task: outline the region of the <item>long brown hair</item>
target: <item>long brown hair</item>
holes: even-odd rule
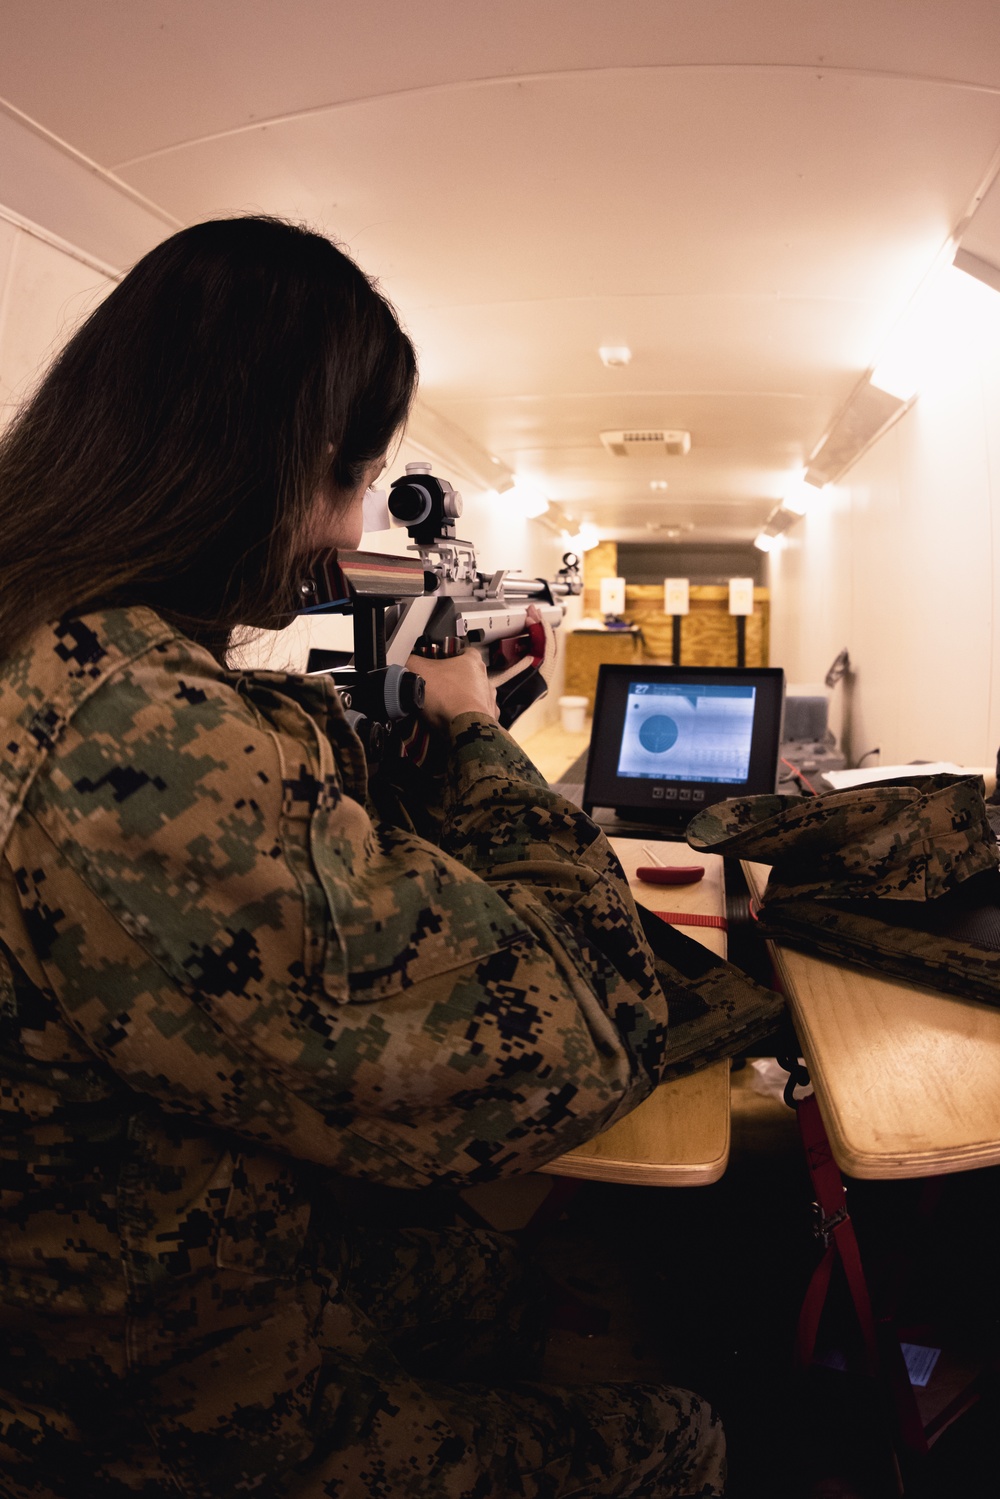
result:
[[[356,265],[326,238],[278,219],[249,217],[208,222],[180,231],[145,255],[76,332],[0,442],[0,658],[8,656],[41,623],[87,607],[146,603],[218,653],[236,624],[279,625],[296,606],[296,553],[317,488],[354,489],[370,462],[382,455],[405,419],[417,380],[413,349],[390,306]]]

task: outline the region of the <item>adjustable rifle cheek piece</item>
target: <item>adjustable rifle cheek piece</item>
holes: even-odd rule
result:
[[[500,723],[506,728],[548,689],[540,671],[545,645],[545,624],[558,628],[566,608],[559,598],[580,593],[582,585],[577,557],[567,552],[559,575],[553,582],[510,575],[506,569],[487,575],[478,570],[474,545],[455,536],[455,522],[462,514],[462,498],[449,482],[432,476],[429,464],[407,464],[406,473],[391,484],[387,508],[397,524],[405,526],[413,544],[405,557],[366,552],[325,551],[316,560],[311,576],[302,582],[302,612],[350,612],[354,619],[354,657],[326,651],[311,650],[307,671],[332,675],[371,762],[378,761],[397,725],[421,708],[424,680],[405,667],[409,656],[448,657],[470,646],[480,650],[491,673],[507,678],[496,687]]]

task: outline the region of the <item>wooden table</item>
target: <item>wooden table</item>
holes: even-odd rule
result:
[[[591,1141],[542,1168],[547,1174],[644,1185],[707,1185],[719,1179],[728,1164],[730,1144],[730,1081],[728,1060],[662,1085],[630,1114]],[[723,860],[718,856],[701,854],[684,844],[613,838],[612,842],[629,880],[635,902],[650,909],[724,915]],[[666,864],[703,864],[707,871],[699,883],[680,887],[642,884],[634,877],[637,866],[651,862],[643,847],[652,847]],[[708,927],[680,928],[721,956],[726,956],[726,935],[724,929]]]
[[[978,1003],[959,999],[900,980],[771,944],[772,954],[788,1000],[835,1160],[851,1176],[873,1179],[907,1178],[961,1171],[1000,1163],[1000,1010]],[[744,863],[744,869],[752,894],[762,897],[770,870],[767,865]]]

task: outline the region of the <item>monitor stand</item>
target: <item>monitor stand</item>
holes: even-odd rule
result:
[[[658,840],[684,842],[684,830],[691,816],[686,816],[674,824],[622,818],[612,808],[594,808],[592,815],[606,836],[633,838],[653,838]],[[563,773],[559,780],[552,784],[552,789],[576,806],[582,806],[586,772],[589,751],[584,751]]]
[[[614,809],[595,806],[589,814],[607,837],[640,838],[686,843],[685,830],[694,813],[676,822],[665,821],[659,822],[620,817]]]

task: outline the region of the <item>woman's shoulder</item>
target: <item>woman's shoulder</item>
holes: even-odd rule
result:
[[[92,812],[95,795],[136,806],[135,788],[152,787],[159,816],[194,797],[222,803],[249,792],[259,800],[269,787],[278,794],[286,783],[335,784],[360,801],[365,785],[363,753],[338,704],[331,705],[328,690],[293,674],[232,671],[149,609],[122,609],[66,619],[37,633],[19,660],[0,664],[0,797],[16,809],[32,794],[34,806],[62,806],[67,816],[78,819],[82,797]],[[337,713],[339,732],[326,732]]]
[[[47,737],[55,741],[69,723],[114,735],[148,731],[171,732],[175,722],[183,734],[249,726],[312,737],[311,720],[325,730],[330,719],[342,714],[333,690],[291,673],[265,673],[228,669],[214,655],[148,607],[130,607],[69,616],[38,629],[18,654],[0,664],[0,720],[5,726],[22,725],[28,735],[47,724]]]
[[[213,657],[151,609],[144,607],[129,607],[68,615],[40,626],[15,652],[0,663],[0,680],[19,688],[27,695],[78,695],[90,692],[131,665],[151,657],[155,662],[166,656],[183,656],[210,674],[214,664]]]

